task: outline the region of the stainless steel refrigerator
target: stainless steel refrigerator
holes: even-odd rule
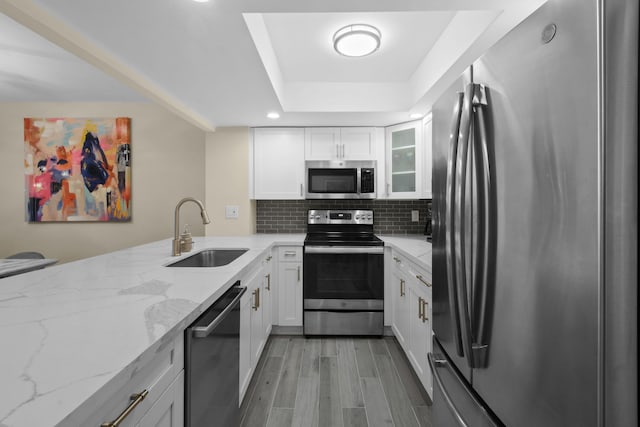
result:
[[[442,96],[433,108],[433,353],[428,356],[434,376],[434,426],[487,426],[540,427],[637,426],[637,290],[638,0],[549,0],[481,57]]]

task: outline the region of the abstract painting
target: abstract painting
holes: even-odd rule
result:
[[[24,132],[26,191],[26,218],[28,222],[114,221],[122,222],[131,220],[131,209],[130,118],[24,118]]]

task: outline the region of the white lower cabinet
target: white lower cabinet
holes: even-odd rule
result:
[[[262,282],[261,303],[263,314],[263,327],[265,340],[270,336],[273,323],[274,291],[275,292],[274,284],[275,284],[273,272],[273,265],[274,263],[271,251],[269,251],[263,261],[262,276]]]
[[[184,337],[180,333],[173,342],[160,349],[156,349],[157,353],[150,353],[136,362],[136,366],[131,367],[130,376],[123,379],[121,385],[116,385],[117,390],[108,397],[104,398],[99,408],[83,421],[79,419],[77,425],[97,426],[114,421],[130,407],[134,407],[118,426],[122,427],[141,426],[139,427],[160,426],[182,427],[184,423]],[[146,389],[147,395],[136,403],[135,395],[142,394]]]
[[[247,288],[247,290],[240,300],[240,356],[239,399],[242,400],[250,381],[267,339],[269,335],[265,335],[264,322],[264,312],[262,304],[264,292],[263,289],[263,269],[260,267],[255,270],[245,279],[241,279],[241,284]]]
[[[432,344],[431,302],[431,274],[417,266],[405,257],[393,251],[387,264],[391,270],[390,276],[392,283],[388,288],[391,293],[392,303],[392,331],[403,349],[416,374],[427,392],[431,397],[433,389],[431,372],[428,366],[427,354],[431,352]]]
[[[396,271],[392,272],[392,284],[391,288],[393,305],[392,327],[395,337],[404,349],[409,337],[409,297],[407,294],[407,285],[406,277],[402,274]]]
[[[278,325],[283,326],[302,326],[303,322],[303,317],[302,258],[302,247],[287,247],[283,246],[278,248],[278,273],[277,277],[278,285]]]
[[[184,422],[184,369],[168,388],[136,425],[138,427],[176,427],[183,426]]]
[[[407,355],[423,385],[430,395],[432,395],[432,386],[431,373],[429,369],[427,355],[431,350],[432,329],[430,308],[431,292],[427,290],[425,285],[414,280],[408,290],[409,294],[409,327],[410,331],[408,340],[409,342]]]

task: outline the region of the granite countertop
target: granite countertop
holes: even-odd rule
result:
[[[263,252],[273,245],[303,245],[304,234],[260,234],[246,237],[194,237],[194,250],[179,257],[171,257],[171,239],[164,240],[78,261],[0,279],[0,340],[3,344],[2,359],[0,366],[0,427],[19,427],[76,425],[102,403],[138,369],[140,361],[146,360],[165,343],[174,339],[239,278],[248,273]],[[214,268],[166,268],[165,265],[203,249],[214,248],[249,248],[247,252],[228,265]],[[421,236],[380,236],[385,243],[414,258],[430,271],[431,245]]]

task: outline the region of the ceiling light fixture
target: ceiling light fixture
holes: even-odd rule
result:
[[[267,114],[267,117],[271,119],[277,119],[281,116],[276,112],[271,112]]]
[[[369,55],[376,51],[380,47],[381,37],[381,32],[376,28],[367,24],[352,24],[341,28],[333,35],[333,45],[335,50],[341,55],[351,57],[360,57]]]
[[[210,0],[192,0],[196,2],[203,3],[207,2]]]

